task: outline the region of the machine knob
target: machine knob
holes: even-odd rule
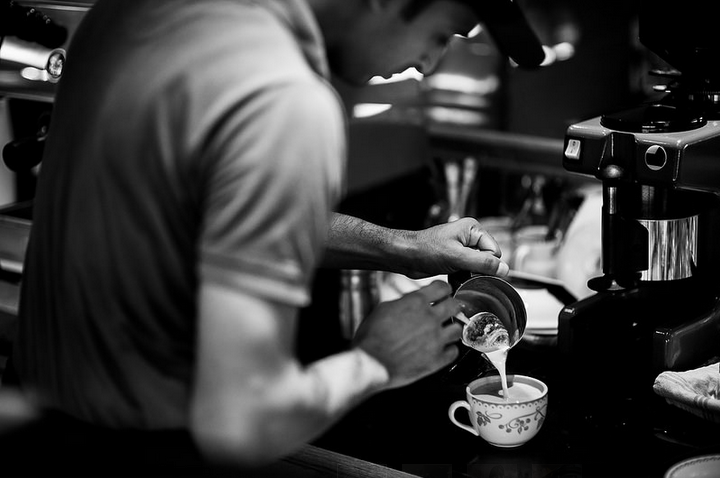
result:
[[[44,151],[45,141],[45,136],[41,137],[31,137],[19,139],[6,144],[3,149],[3,159],[8,169],[15,172],[29,171],[41,162]]]

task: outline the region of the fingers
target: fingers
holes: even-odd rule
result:
[[[442,358],[445,362],[445,365],[448,365],[454,362],[459,356],[460,350],[457,344],[452,344],[445,348],[442,354]]]
[[[433,310],[433,315],[438,319],[441,324],[447,322],[449,318],[459,313],[462,309],[461,303],[450,296],[451,288],[447,283],[440,281],[436,281],[417,291],[425,298],[433,298],[437,299],[430,302]],[[446,344],[452,344],[457,342],[462,338],[463,325],[451,321],[446,325],[441,327],[440,336],[442,343]]]
[[[469,223],[466,247],[474,249],[476,254],[470,259],[476,263],[476,272],[488,273],[503,277],[509,273],[509,266],[505,261],[501,260],[502,254],[500,247],[491,234],[484,230],[479,222],[471,218],[466,218]]]
[[[479,235],[476,246],[478,250],[491,252],[495,257],[501,257],[502,251],[500,247],[496,241],[491,234],[483,230]],[[476,231],[475,234],[479,234]]]
[[[453,322],[446,326],[442,328],[441,333],[441,338],[446,345],[451,345],[456,343],[461,340],[463,327],[461,324]]]
[[[473,272],[495,275],[501,277],[507,276],[509,272],[509,267],[507,263],[499,258],[486,251],[474,250],[467,249],[467,251],[464,255],[465,269],[469,269]]]
[[[433,316],[441,323],[447,322],[452,317],[458,314],[462,309],[461,303],[450,295],[452,291],[451,287],[448,283],[441,281],[436,281],[422,288],[415,292],[423,297],[423,300],[430,304],[432,308]]]
[[[448,297],[440,302],[436,302],[433,306],[434,312],[443,322],[447,320],[461,312],[462,308],[461,302],[451,297]]]
[[[505,262],[499,259],[494,258],[494,260],[488,261],[491,263],[488,269],[490,270],[495,269],[494,275],[501,277],[506,277],[509,273],[509,265]]]
[[[491,234],[486,231],[481,225],[480,223],[473,219],[468,219],[473,222],[469,228],[469,238],[467,246],[476,248],[478,250],[490,252],[495,256],[499,258],[501,255],[501,251],[500,247]]]
[[[450,297],[452,290],[451,286],[447,283],[443,281],[434,281],[426,286],[422,287],[415,292],[421,296],[428,303],[439,303]]]

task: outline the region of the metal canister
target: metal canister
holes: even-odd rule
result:
[[[685,218],[660,220],[638,220],[648,231],[648,269],[642,272],[641,279],[645,281],[663,281],[684,279],[692,276],[697,263],[698,233],[698,215]]]

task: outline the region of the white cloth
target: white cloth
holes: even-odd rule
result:
[[[653,388],[656,394],[665,398],[667,402],[707,420],[720,423],[720,377],[719,364],[715,363],[700,368],[682,372],[666,371],[659,374],[655,381]]]

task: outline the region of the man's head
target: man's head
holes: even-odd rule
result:
[[[501,49],[510,49],[506,53],[521,64],[540,63],[543,57],[537,58],[539,49],[542,56],[542,49],[516,6],[509,0],[346,0],[341,1],[319,0],[310,3],[316,11],[327,42],[328,55],[332,70],[337,76],[352,83],[362,84],[374,76],[388,76],[413,66],[426,75],[435,69],[451,38],[456,34],[467,35],[479,21],[487,27]],[[517,59],[528,48],[531,53],[529,59]]]

